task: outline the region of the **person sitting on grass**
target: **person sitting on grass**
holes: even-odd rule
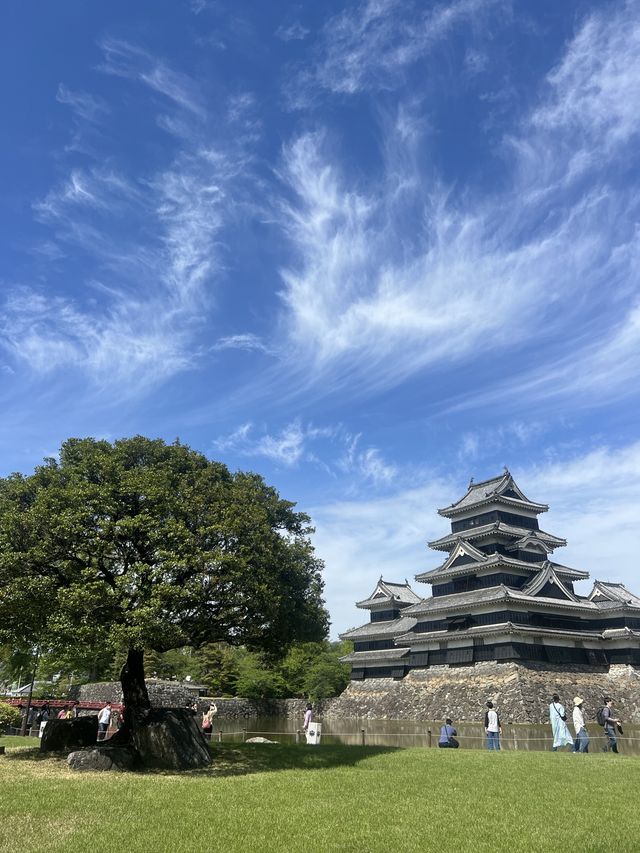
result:
[[[459,742],[456,738],[457,732],[453,726],[451,718],[446,718],[445,723],[440,730],[440,735],[438,743],[439,748],[459,748]]]

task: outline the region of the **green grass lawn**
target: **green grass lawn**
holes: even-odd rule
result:
[[[64,759],[42,758],[19,738],[1,738],[8,752],[0,758],[0,851],[22,848],[81,853],[107,850],[148,853],[159,851],[309,851],[315,853],[326,851],[436,851],[440,853],[451,851],[640,851],[640,819],[637,805],[640,788],[640,759],[608,754],[581,755],[534,752],[489,753],[477,750],[399,749],[375,747],[268,745],[213,745],[213,764],[209,770],[180,774],[158,773],[77,773],[69,770]]]

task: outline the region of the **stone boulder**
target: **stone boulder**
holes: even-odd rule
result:
[[[250,738],[245,741],[247,743],[274,744],[278,742],[259,736]]]
[[[40,752],[68,752],[75,749],[92,746],[96,743],[98,730],[98,717],[92,715],[69,720],[49,720],[44,729],[40,744]]]
[[[130,749],[119,747],[98,746],[93,748],[75,751],[68,755],[67,762],[72,769],[79,771],[91,771],[132,770],[138,762],[135,753]]]

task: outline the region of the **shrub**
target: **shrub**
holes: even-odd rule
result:
[[[4,702],[0,702],[0,733],[4,733],[9,726],[17,728],[20,726],[21,720],[21,714],[18,708]]]

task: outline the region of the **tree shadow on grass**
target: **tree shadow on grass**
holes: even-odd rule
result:
[[[352,767],[365,760],[376,756],[398,751],[398,748],[383,746],[346,746],[342,744],[333,744],[313,746],[301,745],[274,744],[249,744],[211,745],[212,763],[210,767],[187,772],[192,776],[227,777],[288,770],[319,770],[340,767]]]
[[[333,744],[313,746],[272,743],[268,744],[221,744],[211,745],[212,762],[209,767],[189,771],[139,769],[126,772],[138,775],[172,775],[213,778],[249,775],[259,773],[293,770],[311,771],[341,767],[352,767],[365,760],[399,750],[395,747],[381,746],[348,746],[341,744]],[[9,748],[3,760],[16,765],[23,763],[46,762],[66,768],[67,753],[40,752],[39,747]]]

